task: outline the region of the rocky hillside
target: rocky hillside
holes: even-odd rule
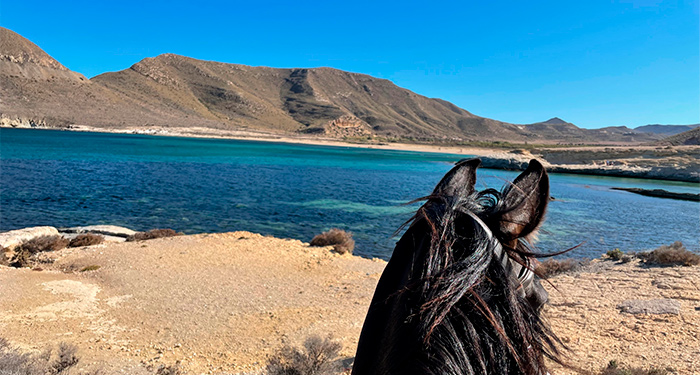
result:
[[[691,130],[700,126],[700,124],[684,125],[670,125],[651,124],[633,128],[635,131],[642,132],[658,134],[666,136],[669,136],[681,133],[686,131]]]
[[[677,145],[700,145],[700,126],[695,128],[684,132],[679,134],[668,137],[658,143],[664,144]]]
[[[219,122],[226,127],[246,127],[308,133],[321,133],[342,118],[368,127],[373,134],[427,138],[519,139],[524,135],[516,126],[476,116],[445,101],[427,98],[396,86],[390,81],[329,68],[299,69],[281,69],[230,64],[199,60],[171,54],[166,54],[144,60],[123,71],[99,75],[91,80],[115,92],[150,104],[155,107],[167,108],[173,113],[193,119],[202,118]]]
[[[443,100],[427,98],[397,86],[387,80],[328,68],[302,69],[282,69],[255,67],[198,60],[170,54],[145,59],[126,70],[103,74],[89,80],[77,73],[70,71],[31,42],[11,30],[0,28],[0,113],[3,124],[59,126],[73,124],[115,128],[137,127],[204,127],[222,129],[247,129],[291,133],[326,133],[327,127],[332,127],[328,134],[373,134],[424,139],[517,140],[527,136],[514,125],[476,116]],[[357,129],[348,129],[347,124],[356,124]],[[343,131],[337,132],[340,123],[344,125]]]
[[[546,142],[549,140],[565,140],[572,143],[588,144],[593,143],[625,143],[630,144],[647,142],[662,139],[665,135],[641,130],[631,129],[625,126],[614,126],[595,129],[588,129],[580,128],[572,123],[563,120],[557,117],[555,117],[546,121],[532,124],[521,125],[521,128],[527,131],[533,142]]]

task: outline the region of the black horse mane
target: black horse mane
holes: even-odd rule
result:
[[[415,252],[413,269],[418,271],[399,293],[407,293],[416,307],[407,318],[415,324],[416,334],[421,339],[425,356],[419,360],[421,368],[417,373],[434,374],[514,374],[541,375],[546,374],[544,356],[559,363],[559,348],[563,345],[531,305],[515,291],[519,286],[516,278],[508,273],[501,260],[496,257],[496,241],[500,241],[507,255],[521,264],[529,266],[528,258],[540,257],[524,239],[499,238],[499,232],[492,229],[494,237],[488,235],[472,214],[489,225],[504,213],[519,208],[510,206],[503,193],[491,188],[463,196],[434,195],[418,199],[427,201],[405,225],[411,225],[395,250]],[[420,252],[416,245],[424,246]]]

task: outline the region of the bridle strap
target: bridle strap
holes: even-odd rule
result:
[[[487,235],[492,243],[494,255],[498,258],[506,271],[512,276],[521,284],[521,288],[518,288],[518,292],[524,299],[526,295],[525,291],[529,289],[534,279],[534,273],[529,266],[529,261],[525,258],[526,267],[518,262],[510,258],[500,242],[493,234],[489,227],[475,214],[473,212],[467,211],[466,213],[474,219],[474,221],[478,223]]]

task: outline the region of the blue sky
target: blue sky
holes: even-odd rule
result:
[[[309,1],[133,2],[0,0],[0,24],[30,39],[70,69],[91,77],[103,72],[125,69],[143,58],[165,53],[174,53],[207,60],[278,67],[309,67],[326,66],[385,78],[422,95],[446,99],[478,115],[514,123],[532,123],[556,116],[586,128],[614,125],[636,126],[653,123],[676,124],[700,123],[700,17],[698,1],[568,1],[514,2],[465,1],[449,2]]]

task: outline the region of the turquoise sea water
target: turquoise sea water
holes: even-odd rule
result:
[[[188,233],[244,230],[308,241],[317,233],[335,226],[352,231],[357,242],[356,254],[388,258],[396,240],[391,234],[410,216],[417,206],[401,206],[405,202],[428,194],[452,164],[464,156],[457,155],[287,144],[283,143],[19,129],[0,129],[0,231],[38,225],[71,226],[94,224],[122,225],[138,230],[165,227]],[[551,203],[539,244],[540,251],[556,251],[584,243],[570,255],[596,257],[609,249],[648,250],[679,239],[692,251],[700,251],[700,204],[641,196],[609,188],[616,187],[662,188],[673,191],[698,193],[698,184],[637,179],[554,174],[551,178],[551,194],[558,199]],[[479,171],[480,187],[498,187],[517,176],[516,172],[483,169]]]

